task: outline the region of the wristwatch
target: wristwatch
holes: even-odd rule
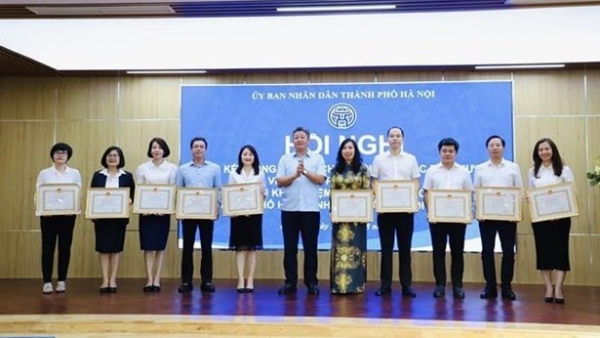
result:
[[[304,174],[302,175],[307,175],[308,173],[308,172],[305,168],[302,173]]]

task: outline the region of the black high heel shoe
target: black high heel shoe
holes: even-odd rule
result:
[[[161,285],[152,285],[152,292],[161,292]]]
[[[143,291],[144,293],[148,293],[153,292],[153,288],[155,288],[151,285],[147,285],[143,287]]]
[[[245,293],[252,293],[254,292],[254,288],[245,288]]]
[[[237,293],[246,293],[246,289],[244,288],[237,288]]]

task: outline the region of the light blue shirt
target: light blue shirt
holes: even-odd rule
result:
[[[290,186],[281,188],[283,192],[281,211],[312,211],[316,212],[320,211],[319,202],[319,185],[312,182],[302,174],[300,177],[296,178]],[[291,153],[282,156],[279,161],[276,178],[280,178],[296,174],[297,167],[301,158],[295,153]],[[321,155],[309,151],[303,158],[304,168],[308,171],[326,177],[326,171],[324,159]]]
[[[176,183],[178,187],[205,188],[221,188],[221,175],[220,166],[210,161],[206,161],[201,165],[196,165],[192,161],[182,165],[178,168],[176,176]]]

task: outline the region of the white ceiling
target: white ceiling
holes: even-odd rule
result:
[[[203,69],[253,69],[422,66],[496,64],[569,63],[600,62],[600,6],[534,8],[480,11],[300,16],[275,17],[116,19],[0,19],[0,45],[58,70]]]

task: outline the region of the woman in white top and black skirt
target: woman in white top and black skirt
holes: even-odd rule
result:
[[[42,243],[42,254],[43,294],[49,294],[54,292],[61,293],[66,292],[66,281],[70,258],[71,247],[76,216],[77,215],[66,215],[40,216]],[[67,166],[67,163],[73,154],[72,148],[67,144],[62,142],[54,144],[50,151],[50,156],[54,165],[39,172],[36,184],[37,189],[43,184],[47,184],[58,183],[63,184],[70,183],[77,184],[81,189],[82,179],[79,170]],[[54,261],[54,255],[57,241],[58,239],[58,276],[56,290],[53,289],[52,282],[52,273]]]
[[[262,214],[257,215],[252,215],[231,217],[229,248],[236,251],[236,259],[238,275],[237,293],[251,293],[255,290],[253,282],[256,263],[256,250],[263,250],[262,227]],[[238,166],[236,170],[230,173],[229,180],[229,184],[250,183],[261,183],[263,195],[266,195],[265,186],[265,175],[260,169],[259,157],[255,148],[250,145],[244,145],[240,150],[238,157]],[[244,280],[244,270],[247,265],[248,269],[248,276],[246,282]]]
[[[532,223],[536,249],[536,261],[537,269],[541,270],[546,288],[544,300],[549,303],[553,302],[560,304],[564,303],[563,285],[567,273],[570,269],[569,254],[569,235],[571,224],[571,218],[559,219]],[[530,188],[534,188],[570,182],[574,182],[574,177],[570,168],[565,165],[554,142],[548,138],[543,138],[534,145],[533,155],[534,167],[529,169],[528,178]],[[556,270],[556,279],[553,287],[551,273]]]
[[[148,214],[139,216],[139,235],[141,248],[144,252],[147,280],[146,284],[143,288],[143,292],[161,292],[161,274],[164,258],[164,251],[166,247],[170,229],[170,223],[171,219],[170,215]],[[170,150],[165,140],[161,138],[153,138],[150,142],[148,148],[147,155],[151,160],[140,165],[136,172],[136,184],[151,184],[174,185],[176,177],[177,166],[165,160],[170,154]]]

